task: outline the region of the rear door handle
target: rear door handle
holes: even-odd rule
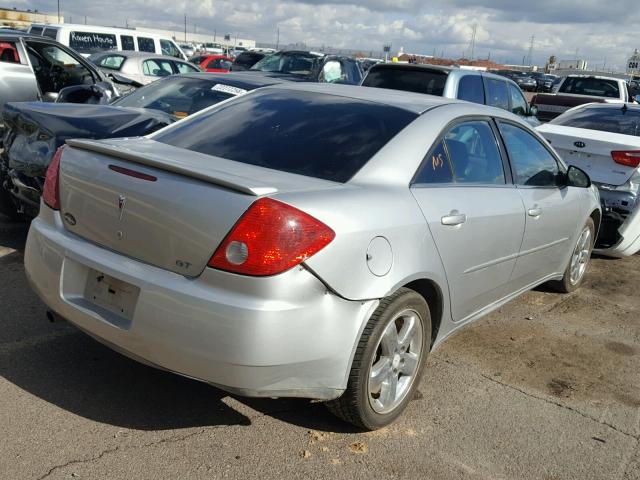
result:
[[[461,214],[456,210],[454,210],[449,213],[451,214],[441,217],[441,221],[442,225],[452,226],[456,226],[466,222],[467,218],[465,214]]]
[[[542,209],[538,207],[535,207],[528,210],[528,215],[532,217],[539,217],[542,213]]]

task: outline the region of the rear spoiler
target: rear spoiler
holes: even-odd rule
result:
[[[79,139],[66,140],[66,144],[74,148],[106,155],[127,161],[175,173],[220,186],[242,193],[254,196],[261,196],[276,193],[278,189],[255,180],[235,175],[209,167],[203,169],[201,165],[193,165],[149,153],[145,153],[115,145],[98,141]]]

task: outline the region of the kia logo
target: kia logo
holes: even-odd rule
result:
[[[579,148],[583,148],[587,145],[583,142],[581,141],[578,141],[574,142],[575,147]]]

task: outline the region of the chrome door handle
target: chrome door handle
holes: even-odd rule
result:
[[[456,209],[449,213],[451,214],[441,217],[441,221],[442,225],[452,226],[456,226],[461,224],[465,222],[467,218],[465,214],[460,214]]]
[[[528,210],[528,215],[532,217],[539,217],[542,213],[542,209],[538,207],[536,207]]]

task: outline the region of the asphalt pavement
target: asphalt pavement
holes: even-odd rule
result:
[[[398,423],[373,433],[361,433],[332,417],[322,405],[304,400],[258,400],[233,397],[213,387],[141,365],[108,349],[64,322],[50,323],[45,316],[46,309],[26,283],[22,260],[27,226],[0,221],[0,478],[13,479],[289,479],[377,479],[396,478],[447,479],[640,480],[640,255],[622,260],[594,258],[584,287],[572,295],[560,295],[540,287],[456,334],[431,354],[418,395]]]

